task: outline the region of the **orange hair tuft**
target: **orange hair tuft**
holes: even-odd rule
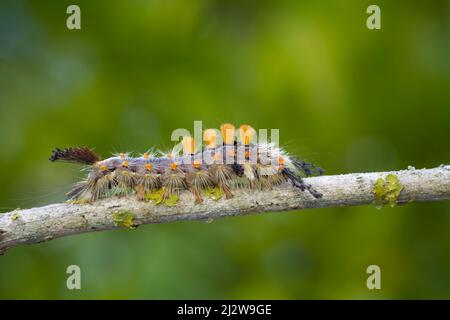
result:
[[[220,127],[221,133],[223,138],[224,144],[230,145],[234,144],[235,138],[235,128],[232,124],[226,123],[227,124],[222,124]]]
[[[248,125],[241,125],[239,130],[240,142],[245,145],[249,145],[252,140],[252,138],[256,136],[256,132],[254,128]]]
[[[206,145],[206,147],[211,148],[215,148],[217,145],[217,133],[215,129],[205,129],[203,135],[203,139]]]

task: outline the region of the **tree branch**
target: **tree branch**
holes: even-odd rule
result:
[[[222,217],[274,211],[284,211],[311,208],[350,206],[373,204],[375,200],[374,186],[379,178],[385,179],[389,174],[394,174],[398,179],[400,188],[390,189],[387,180],[380,180],[376,183],[380,189],[381,197],[386,196],[385,202],[394,196],[394,203],[401,204],[413,201],[433,201],[450,199],[450,166],[442,165],[438,168],[417,170],[411,169],[394,172],[359,173],[315,177],[304,179],[324,196],[320,199],[315,199],[307,192],[302,192],[286,184],[269,191],[243,190],[235,193],[235,197],[229,200],[219,200],[205,199],[202,204],[195,205],[191,194],[187,192],[181,193],[179,202],[172,207],[139,201],[132,198],[111,198],[98,201],[92,204],[76,204],[64,203],[23,210],[17,210],[0,215],[0,253],[16,245],[37,243],[68,235],[126,227],[134,228],[141,224],[162,223],[183,220],[208,220]],[[395,190],[401,191],[399,196],[395,195]]]

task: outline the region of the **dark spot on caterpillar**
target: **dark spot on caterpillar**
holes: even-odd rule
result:
[[[238,177],[242,177],[244,174],[244,169],[242,165],[235,163],[234,162],[231,166],[235,173]]]

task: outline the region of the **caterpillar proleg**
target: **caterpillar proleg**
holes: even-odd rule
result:
[[[226,199],[232,198],[234,192],[244,188],[255,190],[269,189],[288,181],[299,190],[308,192],[315,198],[319,198],[323,195],[304,181],[302,177],[323,174],[323,170],[310,163],[305,162],[287,154],[283,149],[269,143],[253,143],[256,130],[245,124],[236,130],[232,124],[223,124],[219,130],[208,129],[203,132],[204,147],[197,151],[194,139],[189,136],[182,137],[182,153],[154,154],[145,153],[137,157],[122,153],[103,160],[91,149],[84,147],[75,147],[63,149],[56,148],[50,157],[50,161],[67,161],[90,166],[86,179],[77,183],[67,195],[68,199],[93,201],[113,196],[135,195],[140,200],[155,200],[158,204],[176,198],[181,191],[186,190],[191,192],[196,203],[202,203],[204,194],[224,195]]]

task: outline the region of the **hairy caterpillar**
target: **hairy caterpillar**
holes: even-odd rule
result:
[[[90,170],[85,180],[77,183],[67,195],[69,199],[82,199],[91,201],[112,196],[121,196],[135,194],[139,200],[159,198],[158,203],[177,196],[181,190],[188,190],[192,193],[196,203],[202,203],[202,193],[215,190],[229,199],[233,197],[233,191],[244,188],[255,189],[269,189],[273,186],[289,181],[295,187],[303,191],[308,191],[315,199],[323,196],[303,180],[301,176],[322,175],[323,169],[290,156],[283,150],[271,144],[253,142],[256,131],[248,125],[242,125],[237,131],[232,124],[222,124],[220,130],[208,129],[203,132],[204,148],[196,152],[194,140],[191,136],[182,137],[182,154],[172,153],[162,154],[158,156],[145,153],[138,157],[132,157],[127,154],[122,153],[103,160],[92,150],[86,147],[78,147],[54,150],[49,160],[54,161],[62,160],[87,165]]]

